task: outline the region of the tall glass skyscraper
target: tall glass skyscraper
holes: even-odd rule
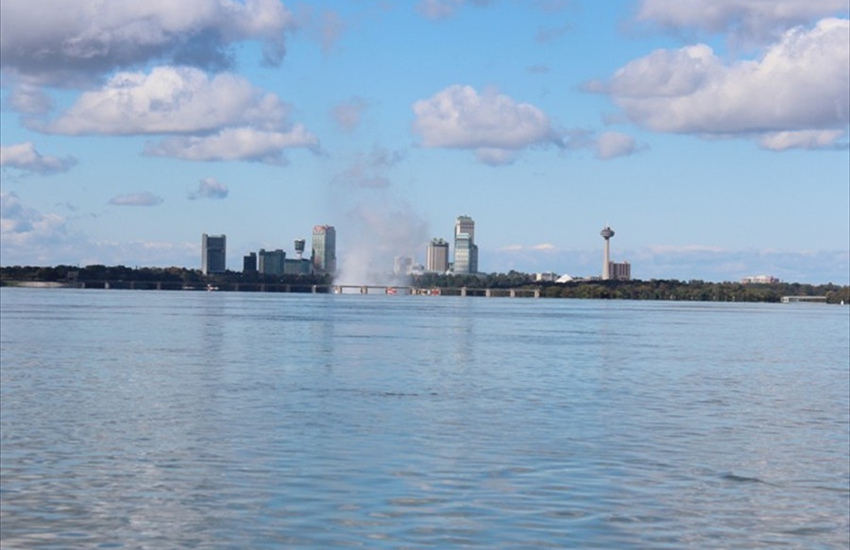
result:
[[[334,226],[324,225],[318,225],[313,228],[312,241],[312,259],[314,272],[321,274],[333,274],[336,270],[336,259],[335,244],[336,238]]]
[[[477,273],[478,269],[478,248],[474,241],[474,221],[469,217],[464,215],[458,217],[455,224],[454,273],[459,274],[470,274]]]
[[[202,264],[201,268],[204,275],[212,273],[223,273],[226,269],[226,235],[221,235],[215,236],[204,233],[202,236]]]

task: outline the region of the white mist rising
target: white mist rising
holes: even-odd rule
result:
[[[427,241],[427,223],[417,215],[406,201],[375,201],[360,203],[346,213],[344,233],[340,233],[338,239],[338,275],[335,282],[344,285],[397,285],[405,282],[393,274],[394,262],[397,256],[421,257]]]

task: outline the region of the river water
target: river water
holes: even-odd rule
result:
[[[0,498],[0,542],[3,548],[542,548],[847,548],[850,544],[850,308],[824,305],[732,304],[486,298],[26,289],[0,289]]]

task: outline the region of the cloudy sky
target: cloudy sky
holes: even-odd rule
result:
[[[188,0],[174,3],[130,0],[4,0],[0,6],[2,182],[1,265],[109,264],[199,267],[201,233],[227,234],[229,268],[240,269],[243,254],[262,248],[293,250],[293,239],[309,238],[314,224],[336,225],[341,266],[391,267],[393,255],[413,255],[423,263],[426,243],[435,236],[450,239],[457,215],[474,217],[481,270],[598,274],[601,269],[601,227],[612,225],[612,259],[631,261],[633,277],[726,280],[767,273],[788,281],[849,283],[850,275],[850,11],[847,0],[407,0],[281,2],[277,0]]]

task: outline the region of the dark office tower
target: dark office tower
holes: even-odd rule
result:
[[[260,249],[259,254],[259,272],[264,275],[280,275],[284,274],[284,270],[286,255],[284,251],[280,249],[272,251],[267,251],[263,249]]]
[[[243,273],[257,273],[257,257],[256,253],[252,252],[243,257]]]
[[[336,238],[334,226],[324,225],[318,225],[313,228],[312,241],[312,259],[314,271],[318,274],[333,274],[336,270],[336,248],[335,244]]]
[[[204,233],[202,236],[202,274],[207,275],[213,273],[222,273],[226,271],[226,235],[220,235],[215,236]]]

